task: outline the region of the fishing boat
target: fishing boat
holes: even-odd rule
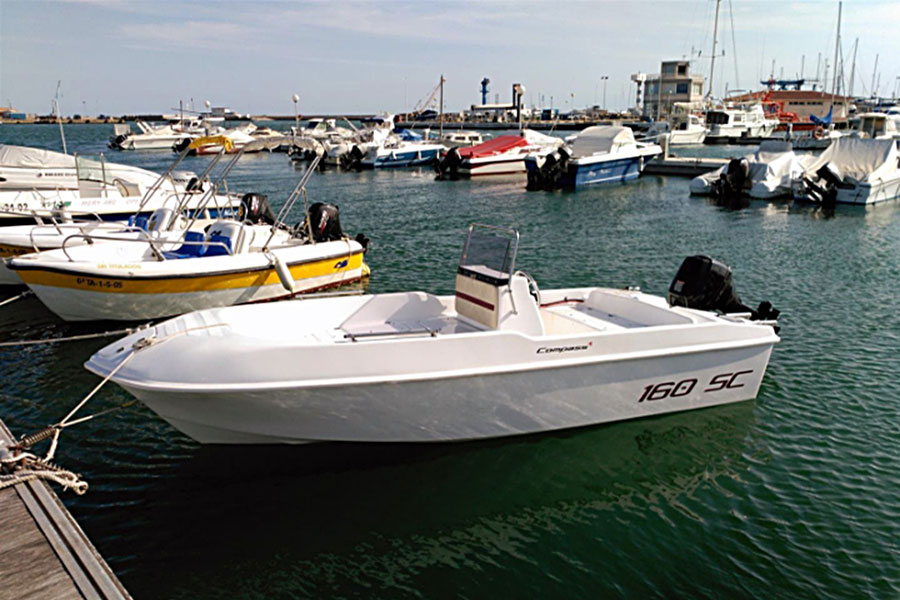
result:
[[[472,225],[456,273],[455,295],[438,296],[418,291],[350,297],[336,297],[199,311],[150,327],[99,350],[85,365],[87,369],[120,385],[179,430],[201,443],[239,444],[329,442],[455,442],[536,433],[683,411],[748,400],[757,396],[777,336],[773,325],[777,312],[764,302],[756,312],[743,307],[734,292],[728,267],[705,256],[686,259],[671,286],[668,300],[631,289],[583,288],[541,290],[529,275],[515,269],[519,234],[511,230]]]
[[[722,143],[730,143],[739,138],[754,137],[769,137],[779,125],[779,121],[768,117],[759,102],[752,103],[729,103],[714,109],[710,109],[706,114],[706,125],[709,130],[705,138],[705,143],[711,144]]]
[[[626,127],[610,126],[592,126],[571,137],[566,139],[567,145],[545,156],[531,155],[525,158],[528,179],[527,190],[575,189],[590,185],[606,183],[622,183],[638,178],[647,162],[662,153],[662,149],[658,144],[635,141],[632,130]]]
[[[193,228],[201,231],[215,220],[235,216],[252,193],[243,197],[234,193],[219,194],[219,190],[226,187],[225,178],[238,159],[237,155],[221,172],[215,180],[210,179],[210,175],[227,148],[220,145],[221,153],[210,161],[202,174],[193,178],[193,183],[187,186],[173,185],[171,175],[192,148],[186,148],[164,173],[158,175],[156,181],[147,188],[136,209],[126,222],[113,220],[105,221],[96,216],[73,217],[65,210],[56,210],[46,217],[33,214],[31,224],[0,226],[0,258],[4,259],[68,246],[138,239],[180,236],[189,222]],[[6,266],[6,261],[0,261],[0,285],[23,285],[21,278]],[[227,145],[227,141],[220,138],[197,138],[196,144],[218,143]]]
[[[486,175],[501,175],[526,172],[524,158],[530,154],[544,156],[558,149],[565,143],[563,139],[543,134],[526,128],[518,135],[502,135],[477,145],[465,148],[453,148],[442,154],[435,166],[440,179],[454,179],[460,177],[470,177]]]
[[[47,150],[11,145],[0,145],[0,223],[11,223],[24,220],[30,222],[36,218],[48,218],[63,212],[72,217],[88,217],[93,219],[116,220],[126,219],[140,209],[143,214],[148,215],[199,182],[195,173],[169,169],[164,179],[157,173],[131,166],[107,162],[104,156],[70,155]]]
[[[836,203],[865,205],[900,199],[900,153],[894,139],[876,139],[847,136],[835,140],[825,151],[805,164],[803,174],[793,182],[792,192],[795,200],[819,203],[828,206]]]
[[[177,236],[150,236],[137,239],[108,240],[103,244],[64,245],[59,249],[12,258],[7,263],[51,311],[67,321],[104,320],[133,321],[161,318],[203,308],[285,298],[301,293],[359,281],[367,271],[363,261],[366,239],[360,234],[355,241],[342,234],[337,207],[318,203],[306,208],[304,222],[293,228],[283,221],[299,196],[306,198],[305,185],[316,164],[315,159],[276,217],[264,197],[253,198],[249,210],[242,211],[239,220],[220,220],[213,223],[203,233],[195,230],[196,215],[192,217]]]

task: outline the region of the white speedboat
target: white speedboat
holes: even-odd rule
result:
[[[742,196],[759,199],[769,199],[791,196],[793,182],[802,175],[807,157],[801,157],[794,153],[791,142],[781,141],[763,141],[757,151],[741,158],[736,158],[720,168],[696,177],[690,183],[690,194],[715,196],[718,202],[724,204],[733,204]]]
[[[17,256],[61,248],[65,245],[72,246],[123,240],[156,239],[182,235],[189,222],[195,230],[201,230],[215,219],[232,216],[240,211],[242,199],[238,194],[218,194],[217,190],[224,188],[224,177],[232,167],[227,165],[216,180],[212,181],[208,178],[224,152],[224,147],[222,152],[208,164],[201,176],[188,188],[172,184],[171,175],[190,150],[186,148],[167,170],[145,192],[134,213],[126,223],[119,221],[107,221],[97,218],[72,218],[67,211],[59,210],[49,216],[34,215],[32,224],[0,226],[0,258],[5,259]],[[8,268],[5,260],[0,263],[0,285],[23,285],[21,278]],[[247,202],[254,195],[244,195]],[[206,138],[198,138],[198,142],[202,144]]]
[[[668,142],[669,146],[702,144],[706,137],[708,130],[697,115],[690,114],[680,114],[672,117],[671,123],[667,121],[654,122],[646,132],[644,140],[660,143],[662,135],[668,135]]]
[[[869,139],[886,139],[895,140],[900,139],[900,115],[884,113],[864,113],[857,115],[854,120],[858,122],[849,135]]]
[[[317,161],[314,161],[276,218],[261,197],[247,210],[243,210],[239,221],[223,220],[211,224],[204,233],[195,231],[196,215],[175,235],[143,237],[139,239],[106,240],[104,244],[64,245],[59,249],[9,259],[7,264],[49,309],[66,321],[111,320],[129,321],[153,319],[204,308],[285,298],[295,294],[359,281],[368,269],[363,265],[364,236],[351,241],[340,230],[337,207],[317,203],[307,209],[305,223],[295,228],[286,226],[282,221],[300,194],[305,198],[304,186]]]
[[[873,204],[900,198],[900,153],[893,139],[875,139],[847,136],[834,140],[826,150],[805,165],[803,174],[793,182],[793,197],[798,200],[808,201],[830,205],[837,203],[856,204]]]
[[[529,154],[544,156],[558,149],[565,143],[563,139],[543,134],[526,128],[518,135],[502,135],[477,145],[465,148],[452,148],[442,155],[436,166],[440,178],[472,177],[486,175],[501,175],[522,173],[526,170],[524,160]]]
[[[408,130],[404,130],[389,137],[380,144],[368,148],[360,163],[363,168],[405,167],[426,165],[433,162],[448,148],[440,143],[428,142],[420,135]]]
[[[320,299],[199,311],[170,320],[117,341],[91,356],[85,368],[118,384],[182,432],[203,443],[408,442],[462,441],[543,432],[714,406],[756,397],[774,344],[779,341],[771,321],[754,321],[732,292],[728,267],[702,256],[686,260],[672,284],[670,299],[675,304],[699,302],[698,290],[732,301],[709,308],[734,308],[747,314],[731,315],[667,304],[666,299],[630,290],[598,288],[539,290],[531,277],[514,269],[518,234],[472,226],[457,270],[455,295],[435,296],[422,291]]]
[[[197,177],[194,173],[170,170],[161,182],[159,174],[136,167],[107,162],[102,154],[97,158],[81,155],[69,155],[51,151],[20,146],[0,145],[0,222],[33,221],[35,217],[48,218],[62,211],[73,217],[103,218],[107,220],[126,219],[140,209],[148,215],[185,191]]]
[[[193,118],[187,121],[182,120],[160,125],[153,125],[140,120],[134,122],[139,132],[133,132],[128,125],[116,125],[108,143],[109,147],[118,150],[170,150],[176,145],[199,137],[212,135],[220,131],[222,128],[200,118]]]
[[[709,130],[705,139],[705,143],[729,143],[738,138],[747,137],[768,137],[774,132],[779,124],[779,120],[769,118],[759,102],[750,104],[730,104],[714,109],[709,110],[706,115],[706,125]]]
[[[622,183],[638,178],[647,162],[662,153],[662,148],[656,144],[635,141],[632,130],[626,127],[610,126],[592,126],[567,139],[567,145],[556,152],[544,156],[530,155],[525,160],[528,177],[527,190],[575,189],[590,185],[606,183]]]

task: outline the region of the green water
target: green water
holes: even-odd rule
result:
[[[900,300],[900,204],[839,208],[832,213],[784,202],[753,202],[745,211],[725,211],[689,194],[687,179],[648,177],[631,184],[567,193],[525,193],[523,180],[435,182],[428,170],[316,174],[309,185],[311,200],[337,203],[346,232],[364,231],[373,241],[371,291],[423,290],[449,293],[465,227],[472,221],[515,226],[522,236],[518,266],[530,272],[543,287],[631,284],[662,295],[684,255],[708,253],[733,266],[739,293],[748,304],[767,299],[783,312],[781,337],[757,400],[738,405],[502,442],[431,446],[200,447],[140,406],[73,429],[63,435],[59,461],[83,474],[92,486],[85,497],[61,497],[135,598],[539,598],[897,598],[900,594]],[[0,349],[0,417],[16,432],[30,431],[56,421],[98,381],[80,366],[105,341]],[[247,156],[231,177],[232,188],[266,192],[279,203],[301,175],[282,154]],[[0,308],[0,336],[5,340],[97,331],[97,327],[63,325],[31,299]],[[0,141],[57,148],[56,128],[1,126]],[[111,126],[68,127],[70,149],[102,151]],[[112,153],[111,159],[160,170],[172,160],[168,153]],[[97,397],[94,410],[128,399],[112,385]],[[199,172],[207,159],[196,158],[186,166]],[[721,148],[723,156],[753,149]]]

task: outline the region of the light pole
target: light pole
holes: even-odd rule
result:
[[[603,101],[602,108],[605,113],[606,111],[606,98],[607,82],[609,78],[609,76],[602,76],[601,79],[603,83]]]
[[[295,130],[299,130],[299,120],[298,103],[300,98],[298,94],[294,93],[292,97],[295,109]]]

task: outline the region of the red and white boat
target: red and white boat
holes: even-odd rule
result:
[[[546,155],[554,151],[564,144],[563,139],[543,134],[526,128],[518,135],[502,135],[477,145],[463,148],[453,148],[444,153],[436,166],[440,178],[450,178],[521,173],[525,172],[524,158],[530,154]]]

